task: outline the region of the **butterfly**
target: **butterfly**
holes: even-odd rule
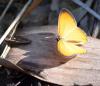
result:
[[[62,9],[59,14],[58,21],[58,35],[59,39],[57,44],[58,50],[59,52],[65,56],[71,56],[77,54],[82,54],[86,53],[86,48],[85,50],[82,46],[87,42],[87,36],[85,32],[79,27],[78,28],[77,23],[74,17],[70,11],[65,9]]]

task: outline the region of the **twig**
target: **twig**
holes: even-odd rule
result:
[[[100,20],[100,15],[93,10],[86,4],[85,5],[82,1],[78,0],[72,0],[74,3],[80,6],[86,10],[92,15],[99,20]]]
[[[6,13],[13,2],[15,0],[10,0],[8,4],[2,13],[0,17],[0,21],[3,19]]]

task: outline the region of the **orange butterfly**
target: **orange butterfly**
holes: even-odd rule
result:
[[[67,11],[69,10],[63,9],[62,9],[59,15],[58,22],[58,36],[60,37],[60,41],[59,39],[57,46],[58,46],[58,51],[62,54],[66,56],[70,56],[76,54],[81,54],[86,53],[86,50],[80,46],[84,45],[87,41],[87,37],[86,33],[77,26],[77,23],[75,19],[71,13],[72,12]]]

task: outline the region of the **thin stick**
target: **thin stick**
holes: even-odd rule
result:
[[[78,0],[72,0],[74,3],[80,6],[86,10],[92,15],[99,20],[100,20],[100,15],[93,10],[86,4],[85,5],[82,1]]]
[[[0,41],[0,46],[4,40],[8,35],[11,31],[12,30],[13,30],[15,25],[17,24],[23,15],[27,8],[30,4],[32,0],[29,0],[26,4],[22,10],[13,22],[9,27],[1,38]]]
[[[0,17],[0,21],[3,19],[6,13],[13,2],[15,0],[10,0],[8,4],[2,13]]]

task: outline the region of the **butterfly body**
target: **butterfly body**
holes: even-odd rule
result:
[[[84,45],[87,41],[87,37],[85,32],[78,27],[77,28],[77,23],[75,19],[71,13],[72,12],[67,11],[69,10],[63,9],[62,9],[59,15],[58,22],[58,32],[59,40],[57,45],[58,47],[58,51],[62,54],[66,56],[70,56],[76,54],[81,54],[86,53],[86,50],[80,46]]]

